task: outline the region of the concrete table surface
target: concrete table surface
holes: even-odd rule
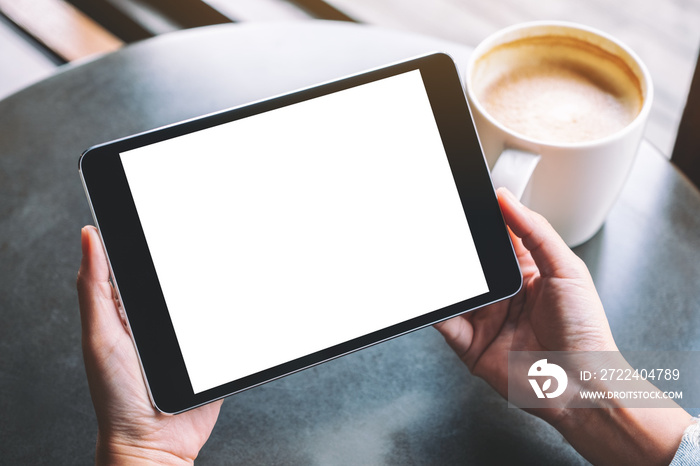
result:
[[[75,280],[80,258],[80,228],[92,221],[77,172],[78,155],[91,145],[433,51],[447,51],[464,70],[470,47],[406,33],[331,21],[216,26],[164,35],[83,64],[69,68],[0,102],[0,450],[3,464],[91,464],[97,428],[83,367]],[[482,381],[472,376],[430,327],[231,397],[223,405],[220,419],[198,462],[207,464],[587,464],[557,432],[542,421],[508,405]],[[621,349],[700,350],[700,195],[656,149],[643,142],[633,173],[603,229],[590,241],[575,250],[590,266]]]

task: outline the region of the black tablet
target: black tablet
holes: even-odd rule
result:
[[[521,275],[496,198],[453,61],[445,54],[433,54],[90,148],[80,158],[80,175],[111,266],[113,281],[124,308],[154,406],[164,412],[180,412],[426,326],[514,294],[521,287]]]

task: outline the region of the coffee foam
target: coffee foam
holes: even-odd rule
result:
[[[574,38],[559,36],[540,36],[522,39],[495,47],[476,62],[472,76],[475,94],[490,115],[506,127],[529,138],[554,143],[573,143],[601,139],[622,129],[634,119],[641,110],[643,99],[639,79],[622,59],[588,42]]]

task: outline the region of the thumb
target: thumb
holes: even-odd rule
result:
[[[82,260],[78,274],[77,285],[83,334],[88,340],[96,338],[100,339],[110,335],[119,335],[114,331],[115,327],[120,327],[120,332],[124,331],[117,307],[113,288],[109,280],[110,274],[105,254],[96,227],[86,226],[81,231]]]
[[[523,205],[511,192],[504,188],[499,188],[497,192],[499,203],[506,223],[513,233],[522,240],[522,244],[530,253],[542,276],[573,278],[587,275],[582,261],[578,258],[544,217]]]
[[[453,318],[434,324],[434,328],[440,332],[447,343],[458,356],[460,359],[465,360],[466,355],[470,348],[474,337],[474,330],[470,318],[470,314],[453,317]]]

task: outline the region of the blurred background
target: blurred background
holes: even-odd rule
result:
[[[491,33],[514,23],[535,20],[552,19],[572,21],[594,27],[613,35],[634,49],[650,69],[655,85],[655,100],[645,136],[664,153],[670,156],[694,71],[700,45],[700,0],[618,0],[614,2],[597,0],[280,0],[0,0],[0,99],[54,73],[66,63],[89,60],[137,41],[183,29],[221,23],[253,21],[299,21],[319,19],[347,21],[424,34],[474,46]]]

